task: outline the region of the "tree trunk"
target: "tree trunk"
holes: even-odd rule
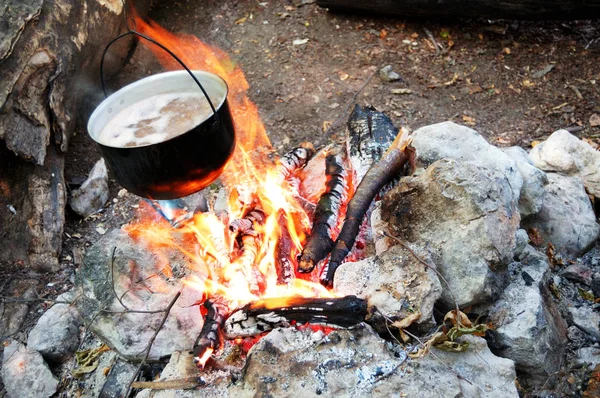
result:
[[[66,198],[63,174],[65,154],[83,103],[97,103],[102,97],[99,87],[98,66],[102,50],[108,41],[122,31],[124,24],[122,0],[4,0],[0,25],[0,136],[5,142],[0,144],[0,236],[3,246],[0,252],[0,262],[18,262],[39,270],[57,270],[62,241]],[[108,66],[114,70],[123,61],[128,43],[115,50]]]
[[[600,0],[507,0],[501,1],[491,0],[374,0],[367,2],[356,0],[317,0],[318,5],[338,11],[347,11],[359,13],[372,13],[387,16],[406,17],[471,18],[512,19],[535,20],[545,20],[549,19],[560,20],[595,19],[600,17]]]

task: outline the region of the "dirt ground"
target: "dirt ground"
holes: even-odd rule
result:
[[[192,34],[228,52],[244,71],[250,86],[249,96],[257,104],[274,148],[281,154],[307,139],[318,146],[331,142],[333,134],[340,134],[353,104],[370,105],[389,114],[397,125],[415,129],[428,124],[451,120],[474,128],[496,146],[518,145],[530,150],[532,142],[543,139],[559,128],[571,128],[577,136],[595,145],[600,144],[600,126],[591,127],[590,118],[600,112],[600,23],[596,21],[562,22],[534,22],[476,20],[460,21],[413,21],[331,13],[306,0],[250,1],[201,1],[157,2],[148,16],[172,32]],[[65,271],[44,279],[46,286],[41,295],[54,296],[71,285],[73,271],[77,268],[86,249],[106,231],[128,222],[140,199],[126,193],[111,179],[111,198],[103,211],[84,220],[68,210],[62,259]],[[66,161],[65,180],[72,184],[81,183],[101,154],[82,127],[74,138]],[[149,51],[140,45],[130,62],[110,85],[117,87],[162,70]],[[403,78],[393,83],[381,81],[378,70],[388,64]],[[338,120],[340,128],[326,130],[328,126]]]
[[[450,120],[472,127],[494,144],[500,146],[518,145],[530,150],[532,142],[543,139],[559,128],[570,128],[578,136],[597,146],[600,142],[600,126],[590,126],[590,117],[600,113],[600,24],[596,21],[558,22],[532,22],[496,20],[420,21],[331,13],[308,0],[254,2],[213,1],[156,2],[148,16],[171,32],[191,34],[228,52],[245,73],[250,86],[249,95],[257,105],[274,148],[281,154],[304,140],[319,146],[331,142],[333,135],[342,133],[348,114],[354,103],[373,106],[389,115],[397,125],[415,129],[425,125]],[[100,236],[97,232],[121,225],[131,217],[132,207],[139,199],[130,195],[118,196],[119,186],[111,179],[111,201],[102,213],[83,221],[70,212],[67,222],[64,254],[72,268],[81,250]],[[82,128],[72,141],[65,172],[67,182],[77,183],[83,180],[101,154]],[[139,46],[130,62],[110,84],[114,89],[163,69],[145,47]],[[389,64],[403,79],[392,83],[381,81],[378,70]],[[338,128],[326,129],[337,121]],[[87,239],[72,239],[73,234]]]

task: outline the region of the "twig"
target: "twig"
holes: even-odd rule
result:
[[[443,51],[443,48],[436,40],[434,36],[430,30],[426,28],[424,28],[424,30],[428,37],[430,41],[431,41],[435,48],[435,55],[436,57],[440,55],[440,47]]]
[[[356,100],[358,96],[364,89],[372,79],[378,71],[374,71],[354,94],[350,101],[347,102],[342,112],[338,118],[325,130],[324,135],[326,136],[330,134],[333,130],[337,128],[340,123],[345,119],[345,116],[348,111],[350,107]]]
[[[181,294],[181,292],[177,292],[177,293],[172,300],[166,309],[163,317],[160,323],[155,332],[149,341],[146,348],[144,358],[140,363],[131,380],[129,383],[124,397],[128,397],[131,391],[132,385],[140,372],[143,366],[146,362],[148,358],[151,348],[158,334],[164,325],[169,314],[176,301],[177,301]]]
[[[121,306],[127,310],[129,310],[129,308],[125,305],[121,299],[121,297],[117,294],[115,285],[114,274],[114,266],[116,250],[116,246],[114,246],[112,251],[111,258],[111,284],[114,295],[116,299],[117,299]]]
[[[471,385],[473,385],[473,383],[464,377],[462,376],[451,367],[447,364],[437,355],[431,350],[429,350],[429,353],[452,373],[458,378],[467,382]],[[426,346],[420,338],[404,329],[404,333],[405,333],[419,342],[419,343],[422,347]]]
[[[406,249],[422,264],[436,273],[441,280],[445,283],[455,305],[456,315],[458,316],[460,310],[457,301],[453,292],[448,282],[438,270],[430,265],[424,260],[419,257],[407,244],[398,238],[384,231],[378,231],[383,235],[389,238],[394,240]]]
[[[205,383],[200,376],[193,376],[178,379],[174,379],[161,381],[138,381],[132,383],[131,387],[137,389],[167,390],[183,390],[192,389],[204,385]]]
[[[378,382],[390,376],[396,372],[408,359],[408,355],[404,355],[406,356],[392,369],[386,373],[376,378],[373,382],[373,384]]]
[[[568,127],[563,129],[569,132],[573,134],[573,133],[577,133],[582,131],[586,129],[585,128],[584,126],[574,126],[572,127]]]

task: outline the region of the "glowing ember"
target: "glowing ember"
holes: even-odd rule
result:
[[[296,260],[311,224],[308,216],[299,203],[296,186],[275,162],[270,161],[268,157],[273,151],[256,107],[247,96],[248,84],[243,73],[222,50],[212,47],[189,35],[174,35],[155,23],[136,18],[137,30],[156,39],[177,54],[190,68],[212,72],[222,77],[229,86],[228,100],[230,105],[237,135],[237,146],[233,158],[220,180],[229,193],[228,208],[218,214],[214,211],[198,214],[180,224],[181,228],[175,229],[168,223],[150,215],[129,226],[128,230],[131,235],[145,242],[157,254],[163,274],[168,277],[172,274],[167,259],[161,257],[161,249],[175,248],[189,259],[192,268],[183,282],[195,289],[203,299],[217,295],[223,297],[232,309],[262,298],[290,296],[301,297],[334,297],[332,293],[318,283],[316,274],[293,278],[286,284],[278,283],[277,264],[281,255],[277,249],[281,239],[289,239],[289,252],[285,253],[286,260],[296,269]],[[158,47],[142,42],[149,47],[166,69],[180,69],[178,65]],[[232,227],[234,219],[251,229],[245,232]],[[200,359],[203,365],[211,353],[205,353]]]

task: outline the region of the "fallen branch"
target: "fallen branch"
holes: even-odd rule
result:
[[[291,297],[265,299],[251,303],[233,312],[225,321],[224,330],[226,339],[233,339],[258,335],[278,327],[287,327],[293,322],[314,324],[340,328],[350,328],[364,321],[367,314],[367,302],[355,296],[347,296],[340,298],[313,298]]]
[[[207,312],[204,320],[204,324],[193,348],[194,363],[200,371],[202,370],[214,351],[221,347],[223,337],[222,328],[229,311],[226,301],[222,298],[217,296],[206,300],[203,305]]]
[[[194,376],[196,377],[188,377],[184,378],[161,381],[156,381],[152,382],[146,381],[140,381],[132,383],[132,388],[141,389],[164,390],[187,390],[196,388],[205,385],[205,383],[201,377]]]
[[[398,174],[409,159],[409,154],[412,150],[408,146],[410,142],[407,131],[401,130],[388,150],[379,161],[368,170],[347,207],[346,217],[341,231],[338,237],[328,263],[324,268],[321,278],[321,282],[324,286],[331,287],[333,283],[335,272],[352,248],[365,214],[373,200],[380,190]]]
[[[314,215],[311,233],[306,242],[303,250],[298,259],[298,271],[302,273],[310,273],[315,268],[316,264],[322,260],[331,252],[334,243],[332,234],[337,224],[340,211],[347,196],[346,172],[343,163],[343,159],[341,155],[329,154],[326,158],[326,189],[320,198]]]

